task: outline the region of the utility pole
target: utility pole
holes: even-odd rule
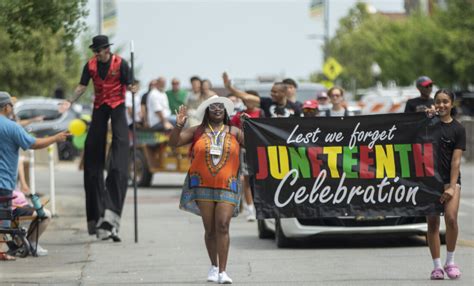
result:
[[[103,20],[103,1],[101,0],[97,0],[97,27],[98,35],[100,35],[102,34]]]
[[[329,0],[325,0],[324,7],[324,39],[323,58],[324,62],[325,62],[328,56],[326,52],[326,48],[328,47],[329,39],[329,3],[330,1]]]

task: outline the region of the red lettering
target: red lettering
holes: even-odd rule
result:
[[[371,179],[375,177],[374,173],[373,168],[369,168],[369,166],[373,166],[374,162],[373,158],[369,157],[369,153],[373,153],[373,149],[368,147],[369,146],[359,146],[360,158],[360,169],[359,174],[360,172],[360,178]]]
[[[256,175],[256,179],[259,180],[266,179],[268,176],[268,163],[266,149],[265,147],[257,147],[258,168],[258,172]]]
[[[310,160],[312,168],[312,175],[313,177],[317,177],[319,174],[321,170],[321,165],[324,163],[320,160],[319,160],[317,156],[320,154],[322,154],[323,148],[321,147],[309,147],[307,150],[308,157]]]
[[[430,176],[430,177],[434,176],[433,151],[433,147],[431,143],[426,143],[424,144],[413,144],[413,151],[415,167],[417,177]]]

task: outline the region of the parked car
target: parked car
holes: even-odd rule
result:
[[[257,221],[258,231],[258,236],[262,239],[274,237],[277,245],[280,248],[291,246],[294,239],[307,237],[328,236],[342,236],[384,234],[390,234],[400,236],[427,235],[427,225],[425,217],[378,216],[376,217],[348,216],[346,217],[322,218],[305,219],[295,218],[265,219]],[[441,217],[440,230],[441,240],[444,244],[446,231],[443,218]]]
[[[60,113],[57,106],[63,101],[58,99],[36,97],[38,98],[22,99],[17,102],[14,107],[14,112],[17,118],[21,120],[30,119],[40,116],[44,116],[43,121],[39,122],[34,122],[26,126],[25,127],[26,131],[37,137],[46,137],[68,129],[69,124],[72,120],[80,117],[80,106],[75,104],[66,113]],[[78,150],[72,145],[72,138],[68,138],[67,141],[58,143],[58,151],[59,159],[64,160],[73,160],[78,154]]]

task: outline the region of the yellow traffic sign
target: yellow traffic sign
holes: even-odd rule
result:
[[[329,89],[334,86],[334,83],[332,81],[328,81],[324,80],[319,82],[321,83],[319,84],[321,84],[327,88],[328,89]]]
[[[328,58],[324,64],[323,69],[323,73],[328,79],[332,81],[340,75],[343,69],[343,68],[338,62],[335,58],[331,57],[329,58]]]

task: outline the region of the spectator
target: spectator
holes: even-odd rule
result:
[[[191,91],[189,91],[186,104],[188,111],[192,110],[196,110],[202,101],[201,94],[201,80],[198,76],[194,76],[190,78],[191,87]]]
[[[161,77],[157,79],[156,84],[152,88],[148,96],[147,106],[148,114],[148,123],[151,128],[157,131],[171,130],[173,128],[173,124],[170,121],[171,112],[169,106],[168,99],[166,95],[163,91],[165,86],[165,79]]]
[[[282,81],[282,82],[287,85],[287,92],[288,100],[291,102],[297,104],[300,109],[302,108],[302,104],[297,99],[297,92],[298,86],[295,80],[294,80],[290,78],[287,78]]]
[[[420,91],[420,96],[409,100],[406,102],[405,111],[403,112],[424,112],[428,109],[434,109],[434,100],[430,97],[432,92],[433,82],[429,77],[425,76],[420,76],[416,81],[416,88]]]
[[[128,90],[125,95],[125,104],[127,111],[126,115],[127,119],[127,123],[130,129],[132,129],[133,128],[132,123],[133,106],[132,97],[135,102],[135,120],[136,126],[142,126],[143,124],[143,117],[141,113],[141,99],[139,95],[135,93],[134,95],[130,90]],[[140,82],[136,79],[133,83],[134,90],[139,90],[140,86]]]
[[[246,151],[244,147],[241,147],[241,153],[240,158],[244,198],[243,204],[244,214],[246,218],[249,222],[256,220],[256,212],[253,201],[253,198],[250,186],[250,180],[248,168],[248,165],[246,161]],[[242,125],[241,118],[243,115],[252,118],[259,118],[264,117],[263,111],[259,107],[258,103],[251,101],[244,101],[246,108],[244,111],[237,112],[232,118],[231,121],[232,125],[236,126],[242,129]],[[245,93],[259,97],[258,92],[251,90],[247,90]]]
[[[253,102],[257,104],[260,104],[260,108],[264,111],[265,117],[301,117],[301,111],[298,106],[287,99],[287,85],[282,82],[278,82],[274,83],[271,92],[271,98],[260,98],[254,95],[249,94],[244,92],[237,89],[232,85],[231,81],[226,73],[223,74],[225,87],[235,95],[239,98],[246,102]]]
[[[172,114],[175,115],[179,107],[180,106],[185,104],[187,100],[187,92],[184,90],[180,88],[180,83],[179,79],[175,78],[173,78],[171,84],[172,82],[172,87],[170,90],[166,91],[167,99],[168,97],[169,107],[170,109]]]
[[[206,79],[202,81],[201,86],[201,94],[202,100],[205,100],[214,95],[218,95],[212,90],[212,83],[208,80]]]
[[[198,76],[194,76],[190,78],[191,86],[191,91],[189,91],[186,105],[188,114],[188,119],[186,123],[186,127],[194,126],[200,123],[198,119],[196,117],[196,111],[198,107],[202,102],[203,101],[203,97],[201,91],[201,80]]]
[[[319,116],[319,114],[318,105],[319,105],[317,100],[308,100],[303,103],[303,111],[304,117],[315,117]]]
[[[345,116],[349,116],[350,115],[348,111],[344,106],[344,91],[342,88],[338,87],[333,87],[328,90],[328,95],[332,105],[332,108],[327,110],[326,111],[324,116],[339,117]]]
[[[33,206],[27,201],[26,196],[31,195],[30,190],[25,178],[25,174],[23,160],[24,159],[20,158],[18,168],[18,183],[16,188],[13,193],[16,198],[12,202],[13,217],[16,218],[18,217],[29,216],[37,217],[38,215]],[[44,256],[48,255],[48,250],[43,248],[37,241],[45,231],[51,220],[51,213],[47,208],[43,208],[46,216],[39,220],[37,226],[30,224],[27,238],[31,246],[36,249],[36,256]],[[14,249],[17,245],[9,244],[10,251]]]
[[[43,149],[54,143],[65,141],[69,133],[67,132],[61,132],[52,136],[44,138],[35,138],[30,135],[17,123],[9,119],[13,111],[13,104],[10,95],[6,92],[0,92],[0,138],[2,138],[2,142],[0,145],[0,169],[0,196],[11,196],[16,186],[17,176],[18,172],[19,156],[18,152],[20,147],[24,150],[29,149]],[[1,251],[0,256],[0,260],[13,260],[15,258]],[[10,209],[11,203],[10,201],[6,203],[6,207]],[[9,222],[4,222],[5,226],[9,228]]]
[[[63,88],[59,87],[55,89],[54,94],[54,98],[59,99],[65,99],[65,96]]]
[[[149,126],[148,117],[148,112],[147,108],[148,96],[152,88],[157,85],[157,81],[156,80],[152,80],[149,84],[148,90],[141,96],[140,109],[142,120],[143,127],[147,128],[151,127]]]
[[[242,100],[236,96],[231,93],[227,95],[227,99],[228,98],[232,101],[234,105],[234,109],[233,113],[229,115],[231,118],[242,111],[243,111],[245,106]]]
[[[320,112],[324,113],[332,107],[328,96],[326,91],[322,91],[318,93],[316,97],[318,102],[318,108]]]

